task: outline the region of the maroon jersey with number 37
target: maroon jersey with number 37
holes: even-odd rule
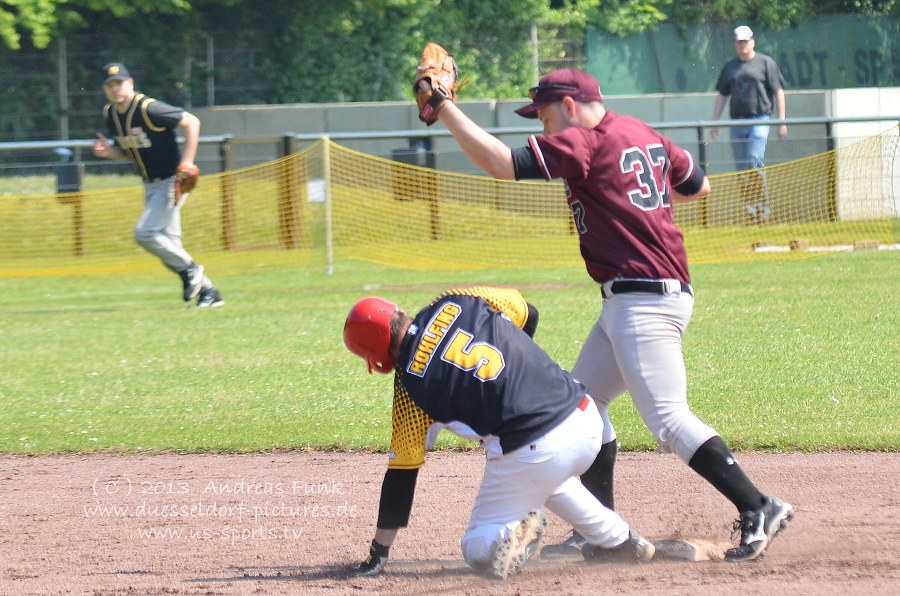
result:
[[[546,179],[562,178],[565,182],[568,200],[579,236],[582,255],[588,272],[595,281],[602,283],[615,278],[676,279],[690,283],[686,254],[680,229],[675,225],[671,205],[671,189],[692,177],[696,167],[691,154],[639,120],[608,111],[597,128],[571,127],[555,135],[529,137],[529,144]]]

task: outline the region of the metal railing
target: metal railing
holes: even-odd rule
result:
[[[254,136],[208,135],[200,137],[200,147],[206,151],[202,156],[207,172],[223,172],[289,155],[299,150],[303,144],[323,138],[352,145],[352,142],[397,139],[407,149],[424,139],[447,138],[453,136],[446,128],[424,128],[419,129],[380,131],[301,133],[286,132],[281,135]],[[101,170],[112,167],[109,160],[94,158],[91,153],[93,140],[60,140],[56,141],[15,142],[0,143],[0,177],[28,173],[46,173],[49,168],[59,176],[67,164],[86,164],[93,169]],[[662,132],[693,130],[695,134],[698,161],[708,172],[710,163],[710,142],[705,132],[710,129],[748,126],[747,120],[698,120],[648,123]],[[825,149],[832,150],[838,145],[834,130],[836,124],[849,123],[900,122],[900,115],[893,116],[835,117],[812,117],[772,119],[765,122],[770,125],[808,125],[821,126]],[[543,129],[537,125],[518,127],[485,127],[486,132],[499,136],[539,134]],[[240,164],[236,152],[237,148],[251,145],[270,147],[261,156],[245,158]],[[119,168],[128,163],[121,162]],[[57,159],[49,160],[55,154]],[[728,140],[717,143],[727,144]]]

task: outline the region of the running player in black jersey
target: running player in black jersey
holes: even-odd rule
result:
[[[603,506],[582,484],[579,477],[593,462],[602,444],[602,418],[586,387],[555,363],[532,339],[538,313],[516,290],[485,287],[451,289],[412,318],[385,299],[366,297],[354,306],[345,322],[344,341],[350,351],[366,360],[370,372],[395,373],[392,435],[388,468],[382,487],[376,531],[368,559],[355,569],[360,576],[381,574],[399,528],[407,526],[419,467],[424,463],[426,433],[434,422],[466,425],[484,446],[487,459],[484,475],[461,545],[464,560],[475,569],[501,579],[517,573],[524,562],[536,552],[548,521],[540,509],[544,506],[576,527],[590,544],[581,551],[588,561],[645,561],[652,558],[655,546],[635,532],[619,515]]]
[[[182,195],[180,203],[175,201],[174,176],[179,165],[193,165],[199,140],[200,121],[192,114],[184,110],[135,92],[133,80],[125,66],[119,63],[105,65],[102,72],[103,89],[109,102],[104,109],[104,118],[108,136],[98,133],[93,145],[94,156],[110,159],[129,159],[144,182],[144,209],[135,226],[134,236],[137,243],[147,251],[157,256],[165,266],[179,275],[183,285],[183,300],[189,302],[198,296],[196,306],[201,308],[222,306],[224,301],[220,293],[205,274],[203,266],[195,262],[183,246],[180,211],[187,195]],[[182,129],[185,139],[184,153],[180,152],[175,135],[175,129]]]

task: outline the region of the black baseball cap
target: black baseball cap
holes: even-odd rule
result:
[[[110,63],[103,67],[102,76],[102,85],[112,80],[117,80],[124,81],[130,79],[131,76],[127,68],[122,63]]]
[[[525,118],[537,118],[537,111],[542,108],[561,100],[565,97],[571,97],[578,102],[603,101],[599,83],[593,76],[584,71],[570,68],[566,68],[551,72],[540,79],[538,85],[529,89],[529,96],[533,102],[514,111]]]

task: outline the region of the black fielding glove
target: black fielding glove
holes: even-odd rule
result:
[[[368,557],[354,569],[355,573],[358,577],[372,577],[381,574],[388,559],[389,547],[381,545],[374,540],[371,543]]]

